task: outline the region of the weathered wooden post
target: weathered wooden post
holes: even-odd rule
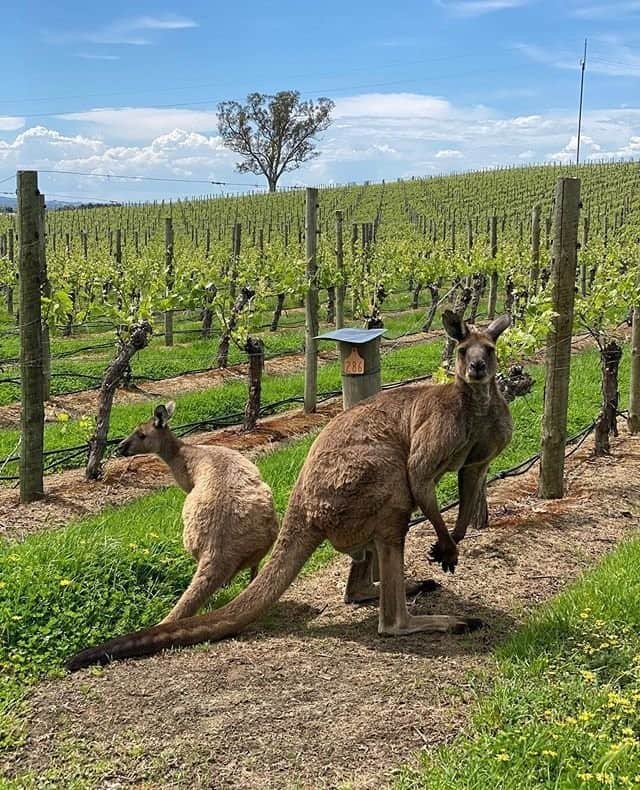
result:
[[[318,190],[314,188],[306,188],[305,228],[305,242],[307,290],[305,302],[305,370],[304,393],[304,413],[312,413],[316,411],[317,401],[317,337],[319,325],[318,310],[317,260],[316,256],[317,246],[317,210]]]
[[[540,252],[541,230],[541,205],[535,205],[532,210],[531,257],[530,280],[531,293],[535,295],[537,291],[540,271]]]
[[[499,281],[497,269],[493,268],[490,276],[487,317],[490,322],[495,318],[497,299],[498,285]],[[490,220],[490,255],[493,260],[496,258],[498,249],[497,234],[497,217],[494,213]]]
[[[242,228],[241,224],[237,222],[233,224],[232,231],[232,250],[231,259],[230,282],[230,296],[235,299],[237,292],[237,280],[240,254],[241,250],[241,244]]]
[[[248,394],[243,423],[243,431],[250,431],[256,428],[261,406],[261,395],[262,375],[264,367],[264,343],[260,338],[250,337],[246,340],[245,350],[249,357],[248,372]]]
[[[632,434],[640,434],[640,306],[636,306],[633,310],[632,325],[631,348],[631,376],[629,410],[629,429]]]
[[[8,236],[8,259],[12,265],[14,261],[14,241],[15,229],[12,221]],[[14,291],[13,284],[10,283],[7,288],[7,310],[9,317],[13,317],[14,313]],[[10,269],[12,269],[11,265]]]
[[[47,299],[51,298],[51,287],[48,276],[46,257],[45,212],[45,195],[39,194],[39,221],[40,225],[38,242],[40,247],[39,251],[41,270],[41,295]],[[43,400],[47,401],[50,397],[51,373],[51,361],[50,330],[47,318],[44,318],[42,322],[42,365],[43,387]]]
[[[21,503],[28,503],[44,497],[43,477],[44,410],[42,354],[41,280],[42,271],[40,235],[43,229],[43,223],[40,219],[41,205],[36,171],[19,171],[17,175],[17,201],[19,244],[20,310],[21,407],[20,497]]]
[[[343,214],[342,210],[336,210],[335,214],[336,222],[336,266],[339,280],[336,292],[336,303],[335,324],[337,330],[344,326],[344,301],[346,293],[346,285],[344,277],[344,260],[343,237]]]
[[[317,340],[333,340],[338,341],[341,359],[341,372],[344,410],[347,410],[360,401],[377,393],[381,387],[380,338],[385,329],[357,329],[343,328],[319,336]]]
[[[554,203],[552,260],[551,269],[553,316],[546,343],[544,409],[542,421],[541,456],[538,489],[539,496],[546,499],[561,498],[564,494],[564,470],[574,304],[577,261],[579,211],[580,207],[580,180],[576,178],[560,178],[556,185]]]
[[[165,220],[165,266],[166,288],[168,296],[174,285],[174,264],[173,257],[174,253],[172,217],[167,217]],[[173,311],[169,309],[164,312],[164,328],[165,346],[173,346]]]
[[[586,260],[583,260],[580,267],[580,292],[582,297],[586,297],[587,293],[587,288],[588,276]],[[588,215],[583,218],[583,229],[581,247],[583,252],[586,250],[589,238],[589,217]]]

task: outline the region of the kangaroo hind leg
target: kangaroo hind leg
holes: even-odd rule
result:
[[[169,614],[162,620],[161,625],[195,615],[217,589],[228,583],[235,574],[235,568],[229,566],[221,557],[213,555],[213,557],[205,556],[200,558],[196,571],[189,585]]]
[[[404,546],[398,543],[392,544],[376,541],[380,561],[381,587],[378,634],[386,636],[398,636],[420,632],[437,632],[466,633],[482,626],[479,619],[441,615],[410,615],[407,607],[404,582]]]

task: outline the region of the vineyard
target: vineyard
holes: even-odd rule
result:
[[[598,488],[598,462],[607,470],[612,455],[634,462],[640,425],[640,170],[637,163],[600,163],[568,168],[557,166],[502,169],[444,177],[284,192],[44,211],[33,191],[35,239],[28,249],[20,215],[0,214],[0,658],[0,768],[21,787],[45,770],[50,781],[67,783],[76,762],[78,786],[97,786],[112,776],[151,782],[171,768],[170,758],[151,767],[118,743],[118,759],[103,756],[94,764],[78,730],[56,745],[55,760],[47,752],[41,714],[52,702],[48,684],[36,686],[37,723],[30,715],[28,690],[45,677],[55,677],[65,656],[87,644],[158,621],[184,589],[193,570],[178,541],[180,498],[157,461],[111,459],[111,449],[161,402],[176,401],[176,433],[189,441],[232,446],[255,453],[281,513],[317,430],[338,412],[343,372],[334,342],[318,341],[317,335],[340,327],[384,328],[380,357],[382,386],[393,389],[426,380],[444,382],[451,377],[455,343],[442,332],[442,313],[448,309],[481,327],[506,312],[513,322],[498,344],[499,384],[510,403],[515,427],[513,441],[490,467],[490,513],[502,524],[539,506],[546,519],[567,519],[566,530],[579,541],[579,531],[566,513],[548,504],[566,494],[564,469],[597,455],[589,485]],[[252,656],[248,641],[233,642],[224,656],[254,668],[279,641],[298,661],[304,634],[285,638],[283,628],[298,616],[291,597],[273,625],[274,639],[260,638]],[[413,749],[395,748],[391,719],[370,777],[357,757],[365,788],[418,749],[450,740],[422,732],[419,718],[409,720]],[[313,579],[337,586],[335,553],[324,544],[307,566],[301,583],[321,610],[323,598]],[[261,786],[259,769],[232,746],[230,762],[217,766],[229,786]],[[397,777],[403,787],[448,786],[453,758],[445,752],[428,766],[443,784],[429,784],[416,766]],[[318,634],[318,650],[336,652],[334,633],[369,627],[367,614],[342,621],[330,605],[328,634]],[[353,649],[370,655],[382,680],[400,657],[396,646],[388,657],[365,639]],[[527,537],[524,551],[534,578],[550,579],[541,548]],[[308,781],[322,771],[316,754],[306,770],[298,757],[281,758]],[[440,503],[455,508],[457,481],[449,474],[439,484]],[[347,777],[356,746],[344,753],[337,748],[332,770]],[[492,530],[480,530],[476,551],[492,564]],[[555,760],[552,753],[525,768],[534,784]],[[247,584],[241,576],[211,602],[219,607]],[[557,573],[568,581],[590,564],[576,559]],[[79,684],[71,680],[68,704],[86,711]],[[277,747],[260,727],[273,772],[278,770]],[[538,602],[531,584],[519,588],[524,609]],[[504,597],[514,578],[498,569],[495,584]],[[143,725],[140,755],[159,747]],[[236,707],[230,702],[217,736],[227,733]],[[115,694],[122,704],[126,676],[115,671]],[[27,760],[30,726],[39,732],[40,743]],[[625,533],[612,527],[594,539],[613,542]],[[413,636],[408,650],[434,666],[434,655],[422,655]],[[465,579],[443,595],[472,594]],[[177,677],[184,653],[166,658]],[[234,785],[228,773],[240,762],[245,773]],[[496,760],[506,772],[510,758],[496,746]],[[92,723],[91,736],[105,749],[105,735]],[[316,655],[311,674],[331,672]],[[424,536],[411,564],[424,563]],[[570,653],[579,674],[593,669]],[[203,778],[191,765],[180,781]],[[197,674],[198,651],[192,651],[188,671]],[[629,710],[616,728],[635,727]],[[612,675],[603,694],[620,692]],[[340,686],[348,710],[358,703]],[[131,721],[117,717],[115,726],[136,728]],[[252,689],[268,694],[252,673]],[[640,758],[634,751],[628,762],[640,770]],[[541,718],[535,702],[525,716]],[[410,706],[408,686],[397,693]],[[504,604],[514,622],[522,615]],[[606,755],[595,748],[594,765]],[[483,773],[487,786],[500,780]],[[142,683],[143,665],[132,674]],[[93,692],[104,701],[105,686]]]

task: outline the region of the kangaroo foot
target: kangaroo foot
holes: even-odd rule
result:
[[[438,540],[433,545],[429,553],[428,558],[429,562],[437,563],[442,566],[443,571],[454,573],[458,560],[458,549],[456,543],[452,540],[445,543]]]
[[[478,618],[435,615],[422,615],[418,616],[408,616],[401,624],[379,625],[378,633],[382,636],[399,636],[422,632],[433,632],[459,634],[465,634],[470,633],[483,627],[483,622]]]
[[[359,605],[378,601],[380,596],[380,590],[379,583],[374,583],[361,588],[347,596],[345,593],[345,603]],[[405,594],[408,599],[413,599],[421,594],[435,591],[441,588],[441,584],[433,579],[417,580],[405,579]]]

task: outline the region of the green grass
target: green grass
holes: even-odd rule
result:
[[[177,407],[176,424],[193,423],[244,411],[247,393],[247,385],[242,379],[209,389],[175,397]],[[397,381],[429,373],[439,365],[443,344],[439,341],[423,345],[402,348],[392,351],[384,357],[383,378],[385,382]],[[91,429],[84,425],[82,420],[69,420],[68,422],[47,424],[45,428],[45,450],[52,450],[86,443]],[[110,437],[127,436],[138,423],[149,418],[152,410],[152,402],[114,405],[110,425]],[[302,395],[304,387],[304,373],[282,376],[263,376],[262,401],[264,404]],[[337,361],[318,368],[318,392],[332,391],[340,388],[340,367]],[[0,458],[5,458],[13,452],[19,439],[19,430],[1,429],[0,434]],[[80,456],[57,468],[77,466],[86,463],[86,457]],[[4,474],[8,475],[17,474],[17,462],[6,466]]]
[[[422,769],[403,772],[397,785],[404,790],[430,789],[483,790],[493,787],[508,790],[531,788],[619,788],[640,786],[640,573],[640,541],[634,540],[621,546],[571,588],[543,608],[500,649],[497,656],[497,678],[490,694],[479,704],[470,727],[447,746],[424,755]]]

